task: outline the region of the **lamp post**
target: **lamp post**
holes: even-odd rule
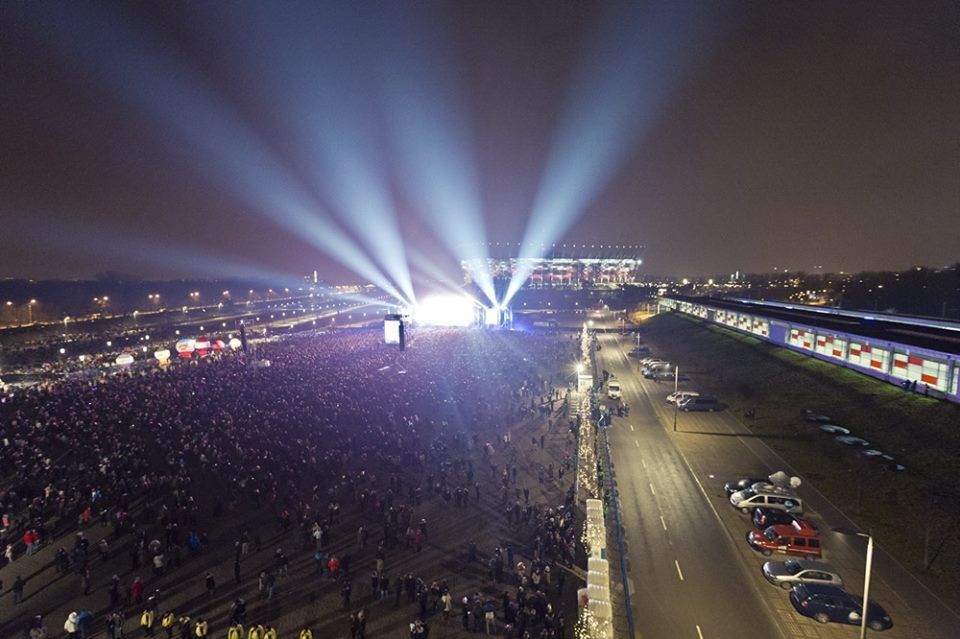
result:
[[[32,311],[32,309],[33,305],[37,303],[37,299],[31,299],[28,304],[28,324],[33,324]]]
[[[865,565],[865,572],[863,602],[861,610],[860,639],[865,639],[868,622],[869,606],[869,592],[872,568],[873,548],[874,545],[873,540],[872,533],[865,533],[843,529],[835,529],[832,531],[841,534],[862,537],[867,539],[867,545]]]
[[[677,423],[678,409],[679,402],[677,396],[678,391],[679,369],[678,365],[675,369],[675,380],[674,395],[674,399],[673,403],[675,408],[674,413],[673,431],[677,433]]]
[[[857,533],[858,536],[866,537],[868,541],[867,545],[863,603],[861,614],[861,622],[860,639],[864,639],[866,634],[869,606],[869,589],[872,566],[873,546],[873,539],[871,534]]]

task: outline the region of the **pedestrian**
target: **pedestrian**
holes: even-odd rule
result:
[[[234,574],[235,584],[239,585],[241,582],[241,570],[240,563],[239,559],[235,559],[233,570]]]
[[[447,620],[452,609],[452,596],[449,591],[450,590],[445,590],[441,597],[442,607],[442,613],[444,620]]]
[[[19,605],[23,600],[23,595],[25,584],[25,582],[19,574],[17,576],[12,587],[14,603],[15,605]]]
[[[211,573],[207,571],[205,578],[205,583],[206,587],[207,595],[211,597],[213,596],[216,585],[215,579]]]
[[[134,602],[138,603],[142,603],[142,597],[144,588],[144,584],[141,577],[137,576],[134,580],[130,587],[130,595]]]
[[[174,630],[175,620],[175,616],[172,611],[168,611],[161,617],[161,628],[166,632],[166,639],[172,639]]]
[[[298,639],[313,639],[313,635],[312,630],[308,628],[305,628],[300,631]]]
[[[148,608],[143,610],[140,617],[140,625],[144,630],[146,636],[151,638],[154,634],[154,628],[155,614],[153,610]]]
[[[179,635],[179,639],[190,639],[190,626],[191,618],[186,615],[181,615],[178,619]]]
[[[64,630],[67,634],[67,639],[77,639],[79,636],[78,617],[78,613],[74,611],[69,614],[64,624]]]
[[[194,632],[194,636],[198,639],[203,639],[208,636],[208,622],[201,617],[195,622]]]
[[[91,577],[89,568],[85,568],[81,576],[81,583],[83,595],[89,595],[91,591]]]
[[[350,600],[352,588],[350,582],[345,580],[344,584],[341,588],[341,605],[344,610],[348,609],[350,605]]]

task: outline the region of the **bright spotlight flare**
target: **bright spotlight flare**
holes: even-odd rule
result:
[[[705,25],[723,23],[722,19],[704,14],[710,10],[710,3],[677,0],[676,2],[611,4],[583,54],[551,148],[527,225],[519,255],[518,266],[511,279],[503,302],[508,303],[532,273],[536,259],[544,257],[550,247],[564,235],[594,200],[631,152],[636,139],[649,131],[667,106],[672,94],[685,77],[694,55],[702,52]]]
[[[463,295],[432,295],[426,297],[414,307],[410,308],[410,315],[415,323],[422,325],[437,326],[462,327],[475,326],[478,322],[478,313],[483,307],[473,298]]]

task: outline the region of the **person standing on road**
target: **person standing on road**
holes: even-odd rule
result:
[[[140,619],[140,625],[144,630],[146,636],[151,638],[154,634],[155,612],[151,609],[147,608],[142,613]]]
[[[15,605],[19,605],[23,600],[23,595],[25,584],[25,582],[20,575],[18,575],[12,587],[14,603]]]
[[[67,634],[67,639],[76,639],[79,635],[78,619],[78,615],[76,611],[69,613],[69,614],[64,624],[64,630]]]
[[[172,611],[168,611],[161,617],[161,628],[166,632],[166,639],[172,639],[174,630],[175,616]]]

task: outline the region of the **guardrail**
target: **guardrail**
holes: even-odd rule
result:
[[[631,598],[629,588],[628,574],[626,562],[621,520],[619,508],[619,495],[613,471],[613,467],[607,431],[603,429],[604,446],[610,495],[610,507],[614,515],[621,573],[623,584],[626,615],[630,638],[636,637],[635,621],[633,617]]]

